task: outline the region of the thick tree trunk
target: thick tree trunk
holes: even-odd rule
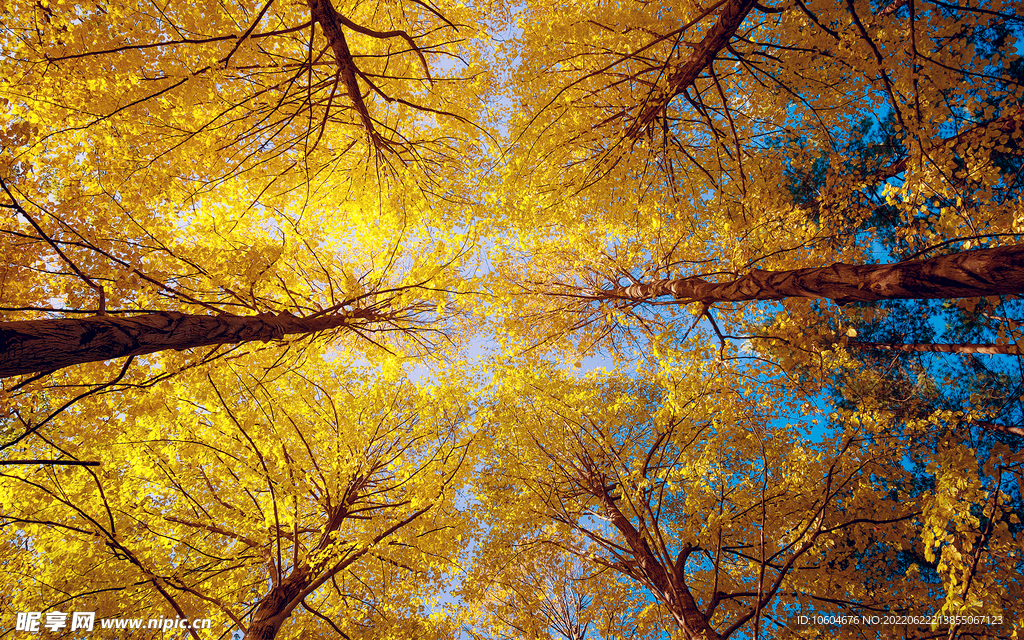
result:
[[[710,625],[708,618],[699,608],[683,577],[687,559],[694,548],[684,543],[674,567],[669,558],[667,568],[653,551],[641,532],[637,530],[616,504],[616,498],[611,495],[606,485],[607,479],[603,475],[595,474],[587,480],[591,493],[602,503],[609,521],[621,534],[632,552],[638,574],[628,574],[635,579],[639,578],[657,592],[688,640],[719,640],[720,636]]]
[[[274,587],[271,591],[261,602],[253,614],[252,621],[248,628],[243,640],[273,640],[283,624],[297,604],[301,601],[300,595],[312,582],[308,567],[302,565],[294,570],[281,584]]]
[[[701,42],[695,47],[694,51],[686,61],[675,69],[669,78],[667,90],[663,92],[656,89],[653,95],[648,98],[636,119],[629,128],[626,135],[631,138],[635,138],[645,131],[666,108],[671,101],[690,87],[702,72],[710,66],[720,51],[724,49],[751,9],[757,4],[757,0],[729,0],[719,14],[718,19]]]
[[[302,603],[303,599],[332,576],[348,568],[367,554],[370,548],[417,519],[433,507],[429,505],[407,516],[373,538],[371,543],[352,553],[329,569],[323,570],[323,560],[317,568],[302,564],[298,566],[260,602],[253,615],[243,640],[273,640],[283,624],[295,607]],[[349,509],[357,500],[358,494],[353,492],[346,503],[339,506],[329,518],[320,541],[314,550],[314,554],[326,550],[332,543],[331,532],[335,531],[350,514]],[[365,477],[357,480],[355,486],[364,486]]]
[[[933,299],[964,298],[1008,294],[1024,294],[1024,244],[1003,247],[968,251],[927,259],[876,265],[852,265],[837,263],[828,267],[775,271],[755,270],[736,280],[722,283],[712,283],[699,278],[668,279],[593,292],[597,299],[647,300],[669,295],[680,301],[710,303],[758,300],[780,300],[788,298],[829,298],[840,304],[895,299]]]
[[[936,147],[947,147],[954,148],[964,144],[972,145],[984,143],[986,139],[997,138],[1001,135],[1013,135],[1024,122],[1024,109],[1019,109],[1014,112],[970,128],[954,136],[937,141]],[[897,176],[906,170],[907,158],[904,157],[875,173],[876,178],[883,180]],[[890,7],[900,4],[906,0],[898,0],[890,5]]]
[[[882,350],[908,352],[937,352],[946,353],[1002,355],[1021,355],[1021,349],[1014,344],[942,344],[914,343],[907,344],[895,343],[880,343],[849,340],[846,345],[855,348],[869,350]]]
[[[352,104],[375,148],[380,149],[385,143],[376,131],[356,79],[356,66],[340,24],[340,16],[334,8],[331,0],[307,0],[312,19],[321,25],[324,34],[335,55],[338,75]]]
[[[1021,427],[1004,425],[987,421],[972,421],[972,424],[976,425],[989,430],[1012,434],[1019,436],[1024,437],[1024,428]]]
[[[67,366],[122,357],[147,354],[169,349],[181,350],[212,345],[237,343],[255,340],[280,339],[289,334],[307,334],[344,326],[354,321],[373,320],[370,312],[361,311],[353,314],[300,318],[286,314],[246,316],[223,315],[217,316],[190,315],[177,312],[162,312],[125,318],[104,316],[75,319],[51,319],[0,323],[0,378],[35,372],[53,371]]]

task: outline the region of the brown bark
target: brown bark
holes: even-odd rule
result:
[[[275,586],[270,592],[260,603],[254,614],[245,636],[244,640],[273,640],[290,613],[301,601],[303,592],[307,589],[312,582],[313,577],[306,565],[300,565],[293,570],[281,584]]]
[[[935,146],[955,148],[963,144],[981,144],[987,137],[1003,135],[1013,135],[1024,122],[1024,109],[1018,109],[1017,111],[970,128],[954,136],[939,140]],[[875,175],[878,179],[884,180],[895,177],[906,170],[907,159],[903,158],[878,171]]]
[[[280,315],[264,314],[253,316],[220,315],[216,316],[193,315],[176,312],[162,312],[132,317],[117,317],[101,316],[78,319],[49,319],[0,323],[0,378],[30,373],[50,371],[77,364],[152,353],[169,349],[182,350],[198,347],[261,340],[280,339],[289,334],[308,334],[344,326],[355,321],[375,319],[373,312],[360,311],[353,314],[300,318],[285,313]]]
[[[890,4],[883,8],[880,14],[884,16],[888,16],[893,14],[901,8],[905,4],[907,0],[894,0]]]
[[[972,421],[973,424],[992,431],[1002,432],[1024,437],[1024,428],[1021,427],[1004,425],[987,421]]]
[[[674,571],[670,560],[667,568],[652,550],[645,537],[620,510],[605,484],[605,477],[595,473],[590,479],[592,493],[602,504],[611,523],[625,539],[630,549],[645,582],[657,591],[688,639],[719,640],[720,636],[710,625],[707,617],[699,608],[683,578],[683,572],[687,558],[693,549],[689,544],[684,544]]]
[[[994,295],[1024,294],[1024,244],[968,251],[926,259],[879,265],[852,265],[837,263],[827,267],[774,271],[754,270],[739,279],[722,283],[713,283],[698,277],[661,280],[593,292],[596,298],[608,300],[622,299],[642,301],[669,295],[682,302],[696,301],[705,303],[734,302],[753,300],[782,300],[788,298],[828,298],[840,304],[895,299],[931,299],[964,298]]]
[[[305,597],[307,591],[317,578],[316,574],[323,569],[323,560],[316,570],[304,562],[295,566],[286,578],[275,584],[268,594],[262,599],[253,614],[252,619],[243,640],[273,640],[283,624],[293,610]],[[320,538],[315,548],[317,552],[325,550],[332,542],[331,535],[350,514],[351,507],[359,500],[361,491],[366,485],[367,477],[358,476],[352,479],[342,503],[330,510]],[[338,563],[330,573],[336,572],[348,566],[367,552],[365,548]],[[293,540],[293,544],[298,544],[298,540]]]
[[[739,26],[753,7],[757,4],[757,0],[729,0],[720,13],[717,21],[687,60],[675,69],[669,78],[667,91],[652,94],[643,106],[639,114],[627,131],[627,137],[636,138],[666,109],[671,100],[682,93],[693,84],[699,75],[710,65],[721,50],[725,48]]]
[[[272,589],[262,600],[253,614],[252,620],[242,640],[273,640],[285,621],[294,609],[312,592],[332,576],[349,567],[368,553],[371,547],[363,547],[324,571],[322,560],[315,568],[302,563],[296,566],[288,576]],[[330,517],[315,551],[322,551],[332,543],[330,532],[335,531],[342,521],[350,515],[349,509],[356,499],[355,494],[341,506]],[[373,538],[371,545],[377,544],[398,530],[414,521],[430,509],[429,505],[411,514]]]
[[[846,345],[854,348],[909,352],[937,352],[946,353],[1002,355],[1021,355],[1021,349],[1014,344],[938,344],[916,343],[906,344],[865,342],[849,340]]]
[[[377,132],[359,88],[356,76],[356,68],[347,41],[341,28],[341,18],[334,8],[331,0],[307,0],[312,19],[321,26],[323,32],[335,55],[338,74],[349,98],[375,148],[379,150],[388,145]]]

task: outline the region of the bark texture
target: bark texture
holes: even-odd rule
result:
[[[987,421],[974,421],[971,423],[983,428],[994,431],[1011,434],[1024,437],[1024,428],[1017,426],[1012,426],[1004,425]]]
[[[718,19],[687,60],[673,71],[669,78],[667,91],[657,91],[650,96],[642,107],[638,116],[627,131],[627,137],[635,138],[645,131],[667,107],[671,100],[688,89],[702,72],[710,66],[720,51],[725,48],[737,29],[753,7],[757,4],[757,0],[729,0],[719,14]]]
[[[630,568],[627,572],[651,588],[668,608],[687,639],[718,640],[721,636],[710,626],[708,618],[699,608],[684,580],[686,562],[694,548],[687,544],[683,545],[676,560],[667,559],[665,564],[651,548],[643,534],[638,531],[618,507],[615,497],[611,495],[603,475],[594,474],[589,478],[591,493],[600,501],[610,522],[624,538],[636,562],[635,568]]]
[[[853,265],[838,263],[826,267],[776,271],[755,270],[740,278],[729,282],[713,283],[698,277],[662,280],[594,292],[596,298],[603,299],[648,300],[669,295],[679,301],[712,303],[757,300],[780,300],[788,298],[828,298],[840,304],[895,299],[945,299],[1000,295],[1024,294],[1024,244],[962,252],[926,259],[879,265]]]
[[[978,145],[985,144],[987,140],[1004,135],[1013,136],[1024,123],[1024,109],[1019,109],[1009,114],[970,128],[954,136],[939,140],[936,146],[954,148],[964,145]],[[907,166],[907,158],[902,158],[879,171],[874,175],[879,179],[885,180],[896,176],[905,171]],[[897,5],[896,1],[890,7]],[[901,3],[906,0],[897,0]]]
[[[370,547],[363,547],[325,570],[325,559],[312,568],[306,564],[297,565],[288,576],[272,588],[253,613],[252,621],[242,640],[273,640],[278,632],[293,610],[311,593],[332,576],[346,569],[369,553]],[[354,493],[331,514],[315,551],[319,552],[328,548],[332,542],[331,532],[336,531],[344,519],[352,515],[350,510],[358,496]],[[411,514],[374,537],[370,546],[375,545],[418,518],[432,507],[427,506]],[[355,482],[361,488],[365,486],[363,477]]]
[[[0,378],[30,373],[52,371],[72,365],[130,356],[143,355],[169,349],[182,350],[198,347],[261,340],[280,339],[289,334],[306,334],[341,327],[353,322],[373,320],[371,312],[359,311],[352,314],[327,315],[313,318],[300,318],[288,314],[245,316],[224,315],[214,316],[193,315],[176,312],[162,312],[132,317],[117,317],[101,316],[76,319],[51,319],[0,323]]]
[[[910,344],[865,342],[849,340],[846,345],[854,348],[909,352],[935,352],[948,353],[1002,355],[1021,355],[1021,349],[1014,344],[978,344],[960,343],[948,344],[908,343]]]
[[[312,19],[320,25],[335,57],[338,75],[349,99],[371,141],[375,148],[379,149],[387,145],[376,131],[356,78],[357,69],[346,39],[341,28],[342,19],[335,9],[331,0],[307,0]]]
[[[270,592],[260,603],[253,615],[252,621],[243,640],[273,640],[290,613],[301,601],[303,593],[310,585],[313,577],[306,565],[300,565],[293,570],[287,578],[273,588]]]

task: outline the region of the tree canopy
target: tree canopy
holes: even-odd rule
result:
[[[163,637],[163,624],[193,638],[620,638],[681,639],[855,637],[1018,638],[1024,630],[1024,180],[1023,17],[1015,3],[896,0],[457,2],[446,0],[191,2],[10,0],[0,8],[0,538],[4,550],[0,613],[5,632],[77,637],[85,611],[100,629],[131,629],[131,637]]]

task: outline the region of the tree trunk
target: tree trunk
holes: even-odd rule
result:
[[[962,144],[977,145],[985,144],[987,138],[997,138],[1001,135],[1013,136],[1024,121],[1024,109],[1019,109],[1014,112],[970,128],[954,136],[939,140],[935,145],[939,148],[943,147],[956,148]],[[874,174],[877,179],[884,180],[897,176],[906,170],[907,158],[904,157],[884,168]],[[897,0],[889,6],[892,7],[901,4],[907,0]]]
[[[1024,437],[1024,428],[1017,426],[1012,426],[1004,425],[987,421],[973,421],[970,423],[992,431],[1002,432]]]
[[[176,312],[161,312],[126,318],[103,316],[74,319],[49,319],[0,323],[0,378],[30,373],[52,371],[72,365],[136,355],[142,355],[170,349],[181,350],[206,346],[260,340],[280,339],[289,334],[307,334],[344,326],[354,321],[376,319],[376,314],[367,310],[344,315],[336,314],[310,318],[300,318],[284,313],[280,315],[264,314],[253,316],[220,315],[216,316],[193,315]]]
[[[335,56],[338,75],[355,110],[374,147],[380,150],[385,143],[376,131],[356,79],[356,66],[343,32],[340,27],[340,16],[334,8],[331,0],[307,0],[312,19],[319,24]]]
[[[755,270],[736,280],[723,283],[712,283],[698,277],[662,280],[594,292],[595,298],[608,300],[623,299],[640,301],[669,295],[680,301],[711,303],[756,300],[780,300],[788,298],[829,298],[840,304],[897,299],[930,299],[963,298],[1009,294],[1024,294],[1024,244],[996,248],[967,251],[926,259],[879,265],[851,265],[839,263],[826,267],[776,271]]]
[[[867,350],[883,350],[907,352],[931,352],[973,354],[986,354],[1021,355],[1021,349],[1016,344],[939,344],[917,343],[904,344],[898,343],[880,343],[849,340],[846,346]]]
[[[720,640],[720,635],[710,626],[708,618],[699,608],[683,577],[687,559],[694,548],[687,543],[683,545],[674,567],[669,558],[667,568],[652,550],[644,536],[621,511],[606,486],[607,478],[602,474],[594,474],[585,480],[591,494],[598,499],[604,508],[609,522],[616,528],[625,540],[636,563],[638,575],[623,572],[635,579],[642,577],[652,590],[657,592],[658,598],[669,610],[687,640]]]
[[[288,577],[279,585],[275,586],[267,596],[262,600],[253,614],[252,621],[248,628],[243,640],[273,640],[290,613],[301,600],[299,596],[311,583],[311,576],[307,566],[301,565],[290,573]]]
[[[668,81],[668,88],[664,91],[654,89],[653,93],[642,106],[639,114],[626,133],[627,137],[636,138],[645,131],[666,108],[673,99],[688,89],[703,71],[710,66],[720,51],[724,49],[751,9],[757,4],[757,0],[730,0],[718,15],[718,20],[684,63],[675,68]]]
[[[295,607],[302,603],[303,599],[332,576],[348,568],[368,553],[370,548],[417,519],[433,507],[429,505],[407,516],[373,538],[371,543],[352,553],[325,571],[323,561],[319,565],[312,567],[304,563],[296,567],[280,584],[275,586],[256,608],[243,640],[273,640],[283,624]],[[340,506],[329,518],[320,541],[313,553],[323,552],[332,544],[331,532],[336,531],[345,518],[351,515],[348,509],[356,502],[357,496],[354,491],[345,503]],[[357,486],[365,486],[363,478],[355,482]]]

